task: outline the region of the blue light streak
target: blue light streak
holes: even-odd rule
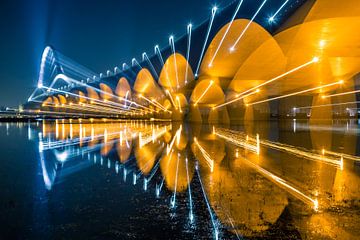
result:
[[[178,72],[177,68],[176,53],[174,41],[174,37],[172,36],[170,36],[169,39],[169,43],[171,47],[173,53],[174,59],[174,68],[176,76],[177,88],[178,90],[179,86]]]
[[[195,167],[198,177],[201,187],[204,198],[208,209],[211,220],[214,230],[214,236],[216,240],[218,239],[219,232],[216,221],[215,220],[213,213],[205,191],[203,185],[199,171],[198,166],[198,162],[197,162]]]
[[[230,52],[233,52],[235,49],[238,43],[241,39],[249,27],[256,17],[263,7],[267,1],[268,0],[264,0],[263,2],[258,9],[251,19],[242,32],[233,45],[230,49]]]
[[[193,208],[192,198],[191,191],[191,187],[188,171],[188,158],[186,158],[186,170],[188,186],[189,200],[189,209],[190,207],[189,213],[189,217],[190,223],[193,223],[194,219]]]
[[[243,2],[243,0],[240,0],[233,15],[231,20],[219,44],[218,45],[218,46],[209,64],[209,67],[211,67],[213,63],[214,59],[215,59],[218,52],[223,43],[223,42],[229,31],[236,16]]]
[[[145,51],[142,55],[143,61],[145,61],[145,59],[148,63],[150,67],[153,72],[155,77],[156,77],[157,80],[159,77],[152,63],[148,57],[146,52]]]
[[[174,191],[171,201],[170,199],[171,207],[173,208],[175,207],[176,201],[177,186],[178,174],[179,161],[179,157],[180,153],[178,153],[177,158],[177,162],[176,173],[175,178]]]
[[[269,22],[271,23],[272,22],[276,19],[276,17],[278,14],[284,7],[289,1],[290,0],[286,0],[281,6],[275,13],[274,15],[269,18]]]
[[[215,16],[216,13],[218,9],[217,7],[213,7],[212,10],[211,18],[209,24],[206,36],[201,53],[197,66],[195,73],[195,78],[199,77],[198,76],[198,72],[199,72],[200,65],[202,61],[206,46],[211,30]]]
[[[133,58],[132,61],[132,67],[136,66],[135,65],[139,66],[140,69],[142,69],[141,65],[140,65],[136,59],[137,58]]]
[[[157,54],[160,61],[163,67],[164,65],[164,61],[160,50],[159,45],[156,45],[154,48],[155,54]]]
[[[186,59],[187,61],[185,73],[185,84],[187,84],[188,80],[188,73],[189,65],[189,61],[191,46],[191,40],[192,28],[192,24],[189,24],[187,27],[188,40],[187,47]]]

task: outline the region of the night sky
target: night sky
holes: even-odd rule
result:
[[[215,4],[220,8],[229,4],[233,0],[182,0],[160,1],[138,0],[43,0],[1,0],[0,5],[0,79],[1,83],[0,94],[0,106],[15,106],[26,101],[36,85],[37,81],[41,55],[45,46],[50,45],[63,54],[96,72],[103,72],[116,66],[121,66],[124,61],[130,64],[132,58],[141,59],[141,53],[145,51],[151,54],[156,43],[162,46],[168,43],[168,36],[172,34],[176,37],[186,33],[186,25],[190,22],[196,26],[209,17],[212,8]]]

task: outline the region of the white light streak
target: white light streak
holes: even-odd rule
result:
[[[292,96],[298,95],[304,93],[310,92],[325,88],[330,87],[336,85],[342,84],[342,82],[340,81],[337,82],[328,84],[312,88],[296,92],[279,96],[277,97],[272,98],[259,101],[247,104],[249,106],[271,101],[280,99],[285,98]]]
[[[205,95],[213,84],[214,82],[215,81],[211,80],[208,86],[199,98],[195,101],[194,106],[196,106],[199,102]]]
[[[281,6],[275,13],[274,15],[269,18],[269,22],[273,22],[276,18],[276,17],[278,14],[284,7],[289,1],[290,0],[286,0]]]
[[[235,49],[237,45],[249,27],[250,25],[254,20],[263,7],[267,1],[268,0],[264,0],[263,2],[256,12],[251,19],[242,32],[233,45],[230,49],[230,52],[233,52]]]
[[[194,220],[193,207],[191,191],[191,185],[189,177],[188,164],[188,159],[187,157],[185,161],[186,165],[186,170],[188,186],[189,200],[189,218],[191,224]]]
[[[159,77],[152,63],[146,53],[145,51],[142,55],[143,61],[145,61],[145,59],[148,63],[150,67],[153,72],[153,73],[157,80]]]
[[[199,143],[196,137],[194,137],[194,142],[197,146],[201,152],[208,165],[212,174],[213,170],[214,172],[214,160],[211,158],[209,153],[207,153],[207,152]]]
[[[211,67],[215,58],[216,58],[217,54],[223,43],[223,42],[227,35],[237,14],[243,2],[243,0],[240,0],[233,15],[231,20],[227,27],[227,28],[220,42],[217,47],[217,48],[214,53],[209,63],[208,67]]]
[[[217,225],[214,217],[207,197],[203,185],[199,171],[198,166],[195,167],[198,177],[202,190],[203,195],[207,206],[208,210],[212,223],[214,230],[215,239],[217,240],[219,234]]]
[[[174,67],[176,78],[177,86],[177,90],[180,86],[179,87],[178,71],[176,57],[176,53],[174,41],[174,37],[172,36],[170,36],[169,39],[169,43],[171,47],[173,53],[174,59]]]
[[[157,54],[160,61],[163,67],[164,65],[164,61],[160,50],[159,45],[156,45],[154,48],[155,54]]]
[[[302,69],[310,65],[318,62],[319,60],[319,58],[318,57],[314,57],[312,60],[299,66],[292,69],[278,76],[266,81],[263,83],[249,89],[237,95],[240,96],[246,94],[259,88],[273,82],[278,80],[284,77]]]
[[[355,90],[353,91],[352,91],[340,93],[335,94],[327,95],[322,96],[322,98],[328,98],[338,96],[340,96],[352,94],[360,93],[360,90]]]
[[[188,24],[187,29],[188,38],[187,49],[186,58],[187,62],[185,72],[185,84],[187,84],[188,80],[188,76],[189,62],[191,46],[192,27],[192,24]]]
[[[329,104],[317,105],[302,107],[297,107],[297,109],[304,109],[315,108],[322,107],[333,106],[337,106],[351,104],[356,104],[360,103],[360,101],[355,101],[353,102],[347,102],[341,103]]]
[[[206,46],[211,30],[215,16],[216,13],[218,9],[217,7],[213,7],[212,10],[211,18],[210,19],[208,28],[206,36],[201,53],[197,66],[195,73],[195,79],[196,77],[197,79],[200,66],[205,50]]]
[[[241,159],[262,174],[265,177],[274,182],[286,190],[295,197],[304,202],[307,204],[310,204],[315,211],[318,211],[319,206],[318,201],[317,199],[314,199],[292,186],[283,179],[275,175],[261,167],[244,158]]]
[[[220,108],[233,103],[238,101],[247,97],[255,94],[259,92],[260,90],[258,89],[254,91],[249,93],[242,96],[229,101],[222,104],[218,105],[212,108],[215,109]]]

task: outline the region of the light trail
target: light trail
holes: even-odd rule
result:
[[[187,46],[186,61],[185,78],[185,84],[187,84],[188,80],[188,71],[190,63],[189,62],[191,46],[192,29],[192,24],[188,24],[187,29],[188,39]]]
[[[259,144],[260,142],[258,138],[258,136],[255,144],[253,144],[249,143],[249,141],[229,131],[225,131],[221,129],[216,130],[214,127],[213,132],[213,134],[237,146],[241,147],[250,151],[254,153],[259,154],[260,150]]]
[[[340,93],[328,95],[323,95],[322,98],[329,98],[337,96],[341,96],[345,95],[360,93],[360,90],[356,90],[352,91]]]
[[[249,27],[250,25],[254,20],[263,7],[267,1],[268,0],[264,0],[263,2],[258,9],[251,19],[242,32],[233,45],[230,49],[230,52],[233,52],[235,50],[236,46],[239,42]]]
[[[194,104],[195,107],[198,103],[205,95],[213,84],[214,82],[215,81],[211,80],[209,85],[208,86],[202,94],[196,101]]]
[[[164,61],[160,50],[158,45],[157,44],[154,48],[155,54],[157,54],[161,64],[162,64],[163,67],[164,65]]]
[[[74,138],[63,140],[53,141],[44,142],[42,146],[43,148],[43,150],[48,150],[67,147],[77,145],[81,142],[86,143],[104,138],[105,139],[106,134],[107,136],[107,138],[112,137],[118,135],[121,131],[120,132],[108,133],[104,132],[104,134],[100,134],[96,135],[92,134],[91,136],[84,136],[81,138]],[[64,127],[61,128],[64,130]]]
[[[69,77],[63,74],[58,74],[54,79],[51,85],[48,87],[43,86],[42,88],[46,88],[52,90],[58,90],[53,88],[54,84],[60,79],[64,80],[66,82],[71,82],[84,87],[87,87],[97,92],[105,95],[115,99],[120,98],[125,101],[127,101],[134,104],[135,105],[140,105],[136,103],[128,100],[122,97],[118,96],[116,96],[107,92],[89,85]],[[69,92],[61,91],[68,94],[69,94]],[[58,91],[60,91],[59,89]]]
[[[176,101],[177,101],[180,113],[182,113],[182,109],[179,97],[177,95],[176,97]]]
[[[250,161],[245,158],[241,158],[241,160],[242,160],[250,166],[255,169],[259,172],[265,177],[271,181],[275,183],[281,187],[286,190],[295,197],[307,204],[311,205],[314,210],[314,211],[318,211],[319,207],[319,204],[317,199],[312,198],[312,197],[305,194],[299,190],[289,184],[288,182],[281,178],[266,170],[258,165],[257,165]]]
[[[211,67],[213,63],[213,62],[217,55],[219,50],[221,47],[223,43],[223,42],[227,35],[232,25],[235,18],[238,13],[243,2],[243,0],[240,0],[233,15],[231,20],[221,40],[216,49],[214,54],[209,63],[208,67]]]
[[[54,114],[59,116],[63,115],[67,115],[71,116],[74,115],[82,117],[87,116],[92,116],[94,115],[89,115],[81,113],[72,113],[60,112],[52,111],[36,110],[24,110],[24,113],[41,114],[45,113],[46,114]]]
[[[267,85],[284,77],[302,69],[312,64],[319,62],[319,58],[318,57],[314,57],[311,61],[305,63],[286,72],[262,83],[256,86],[237,94],[238,97],[248,93],[252,91],[256,90],[263,86]]]
[[[79,104],[80,106],[71,103],[68,105],[63,104],[59,105],[53,103],[49,103],[42,106],[46,107],[45,106],[53,105],[54,108],[63,109],[69,109],[74,110],[85,111],[83,110],[93,113],[100,113],[100,115],[103,114],[109,114],[118,115],[123,113],[124,114],[128,114],[131,112],[127,111],[117,111],[112,109],[108,109],[103,107],[97,107],[93,105],[89,105],[89,104],[85,106],[85,104]],[[78,114],[87,114],[81,112]]]
[[[200,145],[196,137],[194,137],[194,142],[201,152],[204,158],[210,169],[211,173],[214,171],[214,161],[204,148]]]
[[[143,187],[143,188],[146,193],[148,184],[147,178],[144,178]]]
[[[142,174],[144,176],[144,180],[143,187],[144,191],[147,191],[147,188],[148,184],[151,180],[157,171],[159,167],[161,159],[160,159],[152,169],[151,173],[150,173],[149,177],[146,177],[142,169],[139,170],[141,171],[137,174],[137,178],[140,178]],[[146,164],[142,167],[143,169],[150,165],[151,164],[151,160],[150,160],[145,163]],[[157,152],[155,152],[155,155],[159,155],[158,154],[161,150],[162,149],[157,149]]]
[[[57,66],[59,66],[61,72],[65,74],[70,73],[80,78],[81,79],[93,76],[95,73],[83,66],[77,63],[71,59],[67,57],[56,51],[55,52],[56,56],[56,60],[55,58],[52,60],[56,61]]]
[[[274,15],[269,18],[269,22],[273,22],[278,14],[284,7],[289,1],[290,0],[286,0],[281,6],[275,13]]]
[[[43,85],[45,70],[47,58],[50,53],[51,55],[53,50],[48,46],[44,49],[41,60],[39,76],[38,83],[38,88],[41,88],[42,84]]]
[[[173,53],[174,59],[174,67],[176,78],[177,85],[177,89],[179,88],[179,84],[178,73],[177,68],[176,53],[174,41],[174,37],[172,36],[170,36],[169,39],[169,44],[171,47]]]
[[[138,62],[135,57],[134,59],[133,57],[132,62],[132,67],[136,66],[135,65],[139,66],[140,69],[142,69],[142,67]]]
[[[128,90],[125,95],[125,98],[128,102],[129,100],[128,99],[130,91]],[[125,108],[129,109],[131,107],[132,103],[128,104],[130,105],[128,107],[125,100],[124,103]],[[119,100],[121,100],[120,98]]]
[[[198,177],[201,187],[204,198],[206,203],[211,220],[214,230],[215,239],[218,240],[218,237],[219,233],[217,225],[215,221],[215,219],[213,215],[211,207],[209,202],[204,188],[203,185],[199,171],[198,166],[197,164],[195,167]]]
[[[333,151],[323,149],[322,152],[323,155],[327,154],[332,155],[339,157],[343,157],[345,159],[351,160],[353,161],[360,162],[360,157],[352,155],[351,155],[344,153],[333,152]]]
[[[56,150],[54,150],[57,160],[63,163],[68,161],[72,158],[82,155],[87,154],[85,153],[89,154],[93,152],[98,150],[104,146],[108,144],[113,144],[117,141],[115,140],[113,140],[106,143],[99,143],[93,146],[81,147],[81,153],[79,149],[75,150],[74,148],[70,148],[72,145],[62,147],[67,149],[63,152],[59,152]],[[47,150],[49,149],[45,149],[43,150]]]
[[[64,163],[69,161],[73,158],[78,156],[86,154],[86,153],[89,154],[100,149],[104,146],[108,144],[113,144],[117,141],[115,140],[113,140],[107,143],[99,143],[93,146],[89,146],[83,147],[81,149],[81,153],[79,149],[75,150],[75,148],[71,147],[74,145],[69,145],[61,147],[66,149],[64,150],[66,151],[60,152],[56,150],[53,150],[54,154],[56,158],[59,162]],[[39,149],[42,151],[49,150],[51,149],[42,149],[42,145],[40,144],[39,143]]]
[[[133,173],[133,185],[136,185],[137,181],[137,177],[138,178],[136,173],[134,171]]]
[[[226,102],[222,104],[220,104],[212,108],[215,109],[220,108],[233,103],[243,99],[247,97],[255,94],[261,91],[258,89],[256,89],[256,90],[247,94],[243,95],[239,97],[229,101],[230,102]]]
[[[322,162],[335,167],[341,167],[341,162],[340,160],[320,155],[313,152],[303,150],[295,147],[280,143],[263,140],[260,143],[265,146],[284,152],[288,153],[307,159],[314,161]]]
[[[249,141],[257,143],[257,148],[260,149],[260,145],[280,151],[310,160],[319,162],[327,164],[336,167],[341,167],[341,160],[333,158],[324,156],[313,152],[314,151],[309,151],[289,145],[277,142],[266,140],[259,140],[258,137],[254,138],[250,137],[241,132],[222,128],[215,130],[215,134],[220,131],[223,135],[228,134],[229,141],[233,142],[233,143]]]
[[[215,16],[216,13],[218,9],[217,7],[213,7],[212,10],[211,18],[210,19],[208,29],[207,31],[205,40],[203,46],[200,56],[195,73],[195,78],[199,77],[198,76],[198,72],[199,72],[200,65],[202,61],[206,46],[211,30]]]
[[[173,207],[174,209],[176,202],[176,197],[177,187],[178,175],[179,161],[179,157],[180,153],[178,153],[177,156],[177,161],[176,172],[175,179],[174,190],[173,195],[170,201],[172,209]]]
[[[120,71],[119,67],[115,66],[117,67],[114,67],[114,74],[120,73]],[[89,82],[89,79],[86,81]]]
[[[154,106],[158,108],[159,108],[164,111],[169,112],[169,110],[168,110],[154,99],[151,100],[141,94],[139,94],[139,97],[145,100]]]
[[[129,67],[126,63],[123,63],[122,66],[122,70],[125,71],[125,70],[130,68]]]
[[[59,53],[47,46],[44,50],[42,56],[40,67],[38,80],[37,84],[37,88],[33,91],[28,100],[29,101],[33,100],[33,98],[39,98],[39,94],[42,96],[44,92],[41,88],[44,84],[45,78],[50,80],[57,71],[63,74],[70,74],[77,77],[81,79],[88,79],[92,77],[95,73]],[[38,93],[41,89],[42,93]],[[66,88],[66,86],[60,88]]]
[[[157,163],[154,167],[152,171],[147,179],[148,182],[150,182],[153,177],[154,177],[156,173],[159,168],[160,164],[160,162],[162,159],[161,157],[158,162],[157,160]]]
[[[156,196],[159,197],[160,195],[161,190],[163,186],[165,179],[165,177],[162,177],[162,181],[161,181],[160,185],[157,185],[156,183]],[[169,161],[167,163],[165,173],[163,173],[163,176],[167,173],[170,163],[172,160],[172,155],[174,151],[172,150],[169,156]]]
[[[177,111],[177,107],[175,102],[172,96],[172,95],[169,90],[165,90],[165,91],[169,97],[172,104],[175,108]]]
[[[292,93],[283,95],[276,97],[275,97],[268,99],[263,100],[251,103],[249,103],[245,106],[249,106],[258,104],[280,99],[285,98],[292,96],[298,95],[304,93],[310,92],[325,88],[330,87],[335,85],[339,85],[343,84],[343,81],[337,81],[337,82],[324,85],[308,89]]]
[[[117,115],[121,113],[127,114],[132,113],[137,113],[137,111],[142,111],[138,109],[135,109],[130,111],[126,111],[122,108],[114,108],[102,103],[103,102],[97,103],[93,103],[91,104],[79,102],[78,104],[76,103],[69,102],[68,105],[64,104],[44,103],[43,102],[42,106],[53,105],[57,108],[64,108],[80,110],[84,110],[84,109],[91,112],[108,113],[115,114]]]
[[[157,80],[159,77],[152,63],[148,57],[145,51],[142,55],[143,61],[145,61],[145,59],[148,63],[151,69],[154,74],[154,75],[156,78]]]
[[[159,138],[167,132],[167,131],[172,128],[166,125],[158,130],[156,130],[154,129],[151,135],[149,133],[148,136],[139,135],[139,146],[140,148],[146,145],[151,142],[153,142],[157,139]]]
[[[352,102],[337,103],[331,104],[316,105],[312,106],[300,107],[296,107],[296,109],[303,109],[316,108],[321,107],[334,106],[338,106],[350,104],[356,104],[360,103],[360,101],[354,101]]]
[[[191,191],[191,185],[189,177],[188,164],[188,159],[187,157],[185,161],[186,165],[186,170],[188,186],[189,200],[189,215],[190,223],[192,223],[194,221],[193,206]]]
[[[120,110],[125,110],[124,106],[123,104],[119,104],[115,102],[111,101],[107,101],[106,103],[100,100],[95,98],[91,98],[77,94],[69,92],[62,90],[60,90],[43,86],[42,88],[49,90],[47,91],[52,91],[67,94],[73,96],[80,97],[78,98],[89,100],[91,104],[93,102],[95,102],[100,105],[109,107],[109,105],[115,106],[120,108]],[[148,110],[151,111],[155,111],[151,109],[139,104],[138,103],[127,100],[129,102],[134,104],[135,105]],[[137,109],[135,108],[131,108],[135,110]]]
[[[127,175],[128,173],[127,174],[127,170],[124,166],[123,171],[123,181],[126,182]]]
[[[168,156],[171,151],[175,142],[176,139],[178,143],[180,140],[182,128],[182,126],[181,124],[179,128],[176,132],[176,133],[173,138],[170,144],[170,145],[171,146],[167,145],[166,153]]]

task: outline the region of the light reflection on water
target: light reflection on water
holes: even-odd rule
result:
[[[57,120],[33,124],[17,124],[18,129],[27,129],[27,138],[37,145],[43,185],[48,192],[58,191],[68,179],[72,179],[93,166],[99,166],[116,175],[128,188],[141,187],[137,191],[153,199],[150,203],[146,201],[137,202],[141,205],[157,204],[164,207],[155,210],[147,221],[154,221],[162,215],[168,212],[171,220],[182,219],[186,228],[176,229],[177,239],[189,238],[186,233],[194,233],[207,238],[218,238],[267,237],[282,236],[288,238],[333,238],[348,239],[358,237],[360,216],[359,208],[360,192],[358,145],[359,128],[356,122],[340,122],[310,124],[309,122],[289,121],[255,122],[229,126],[198,125],[172,122],[118,121]],[[6,125],[6,135],[11,134],[12,123]],[[104,185],[94,185],[94,191]],[[139,223],[130,219],[129,223],[135,225]],[[150,236],[147,231],[143,235]]]

